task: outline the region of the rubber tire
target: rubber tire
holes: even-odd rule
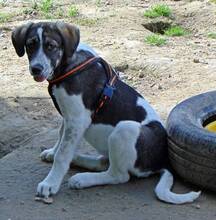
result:
[[[169,150],[169,157],[172,166],[177,173],[186,180],[201,187],[215,191],[216,191],[216,133],[208,131],[202,126],[212,119],[216,120],[216,91],[212,91],[192,97],[178,104],[171,112],[167,121],[167,126]]]

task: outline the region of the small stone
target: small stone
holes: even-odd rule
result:
[[[1,49],[6,50],[7,48],[7,46],[3,46],[3,48]]]
[[[125,63],[120,63],[122,64],[118,64],[114,66],[114,70],[115,69],[120,72],[123,72],[129,68],[129,65]]]
[[[35,199],[35,201],[41,201],[43,199],[40,197],[36,196]]]
[[[63,211],[61,212],[66,212],[68,211],[64,208],[60,209]]]
[[[151,88],[155,86],[157,84],[155,83],[154,83],[150,85]]]
[[[33,11],[31,14],[32,16],[36,16],[38,14],[37,11]]]
[[[106,1],[105,3],[106,7],[108,5],[112,5],[112,2],[110,1]]]
[[[139,76],[139,78],[143,78],[144,77],[144,73],[140,73]]]
[[[198,204],[194,204],[191,206],[197,209],[200,209],[202,207]]]
[[[160,86],[159,84],[158,89],[161,90],[162,88],[161,84]]]
[[[200,35],[201,34],[198,33],[194,34],[194,37],[200,37]]]
[[[18,98],[14,98],[14,102],[18,102]]]
[[[200,60],[196,58],[194,58],[193,61],[195,63],[200,63]]]
[[[196,209],[200,209],[201,207],[199,204],[195,206]]]
[[[99,192],[96,192],[96,195],[99,196],[103,196],[103,193]]]
[[[0,33],[0,37],[5,38],[6,36],[6,34],[2,33]]]

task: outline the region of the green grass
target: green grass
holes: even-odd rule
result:
[[[30,10],[35,11],[37,11],[38,14],[43,17],[47,19],[52,19],[56,17],[55,13],[54,12],[54,0],[42,0],[38,1],[34,0],[31,2],[33,2],[31,8],[30,7],[29,12]],[[29,10],[24,11],[27,13],[28,11]]]
[[[4,23],[9,21],[15,16],[13,14],[5,13],[0,12],[0,23]]]
[[[52,9],[54,5],[53,0],[42,0],[39,5],[40,10],[46,14],[51,12]]]
[[[34,0],[32,2],[31,8],[28,9],[28,8],[24,10],[24,13],[27,14],[32,12],[35,11],[41,16],[47,18],[45,19],[50,19],[54,17],[53,12],[54,7],[54,3],[53,0],[42,0],[38,1]]]
[[[37,4],[36,0],[33,0],[32,3],[32,4],[31,8],[35,10],[39,9],[38,8],[38,2]]]
[[[70,17],[74,17],[78,16],[79,12],[77,7],[75,5],[71,5],[68,10],[68,16]]]
[[[216,32],[210,32],[209,34],[208,32],[208,37],[214,39],[216,39]]]
[[[0,0],[0,6],[3,7],[7,6],[7,1],[5,0]]]
[[[156,46],[161,46],[166,44],[166,40],[165,38],[160,36],[161,35],[153,34],[151,35],[150,35],[145,38],[145,42],[151,45]]]
[[[144,16],[147,17],[152,18],[161,17],[159,16],[169,17],[171,14],[172,13],[170,8],[168,8],[170,7],[164,4],[157,4],[159,5],[152,6],[151,9],[149,9],[144,12]]]
[[[97,7],[101,7],[102,3],[101,0],[96,0],[96,5]]]
[[[173,26],[171,27],[166,30],[165,30],[164,34],[168,36],[183,36],[187,34],[188,33],[184,30],[185,29],[180,26]]]
[[[216,0],[211,0],[209,1],[216,4]]]

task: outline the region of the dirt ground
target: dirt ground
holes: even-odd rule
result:
[[[11,30],[18,25],[24,23],[28,20],[41,20],[41,16],[34,12],[25,14],[19,13],[9,21],[0,23],[0,138],[0,219],[55,219],[175,219],[216,219],[216,197],[210,192],[204,192],[199,200],[193,204],[181,206],[172,206],[156,201],[153,192],[153,188],[158,180],[158,176],[145,180],[133,180],[129,183],[117,186],[111,186],[97,187],[81,191],[70,191],[64,183],[52,206],[48,206],[34,202],[32,198],[38,182],[47,174],[50,165],[40,162],[38,157],[41,147],[51,147],[56,137],[56,133],[60,118],[49,97],[47,90],[47,83],[38,83],[34,82],[28,71],[27,57],[18,58],[12,46],[10,38]],[[111,0],[105,1],[89,0],[71,1],[56,1],[59,6],[66,10],[70,3],[75,4],[79,11],[78,18],[63,18],[63,20],[77,24],[80,28],[82,41],[87,43],[94,47],[98,53],[122,72],[121,78],[134,87],[151,103],[165,121],[173,107],[182,100],[194,95],[215,89],[216,83],[216,39],[212,39],[207,36],[209,32],[216,32],[216,4],[208,0],[196,1],[182,0],[178,1],[136,0]],[[145,41],[145,37],[152,33],[142,25],[153,21],[144,17],[143,12],[154,3],[164,3],[170,6],[173,12],[171,22],[182,26],[188,30],[189,34],[181,37],[167,37],[167,44],[160,47],[148,45]],[[32,3],[28,1],[11,1],[0,5],[0,12],[16,13],[23,9],[28,9]],[[189,186],[185,187],[185,183],[181,180],[176,183],[175,191],[183,192],[195,187]],[[78,170],[72,170],[70,174]]]

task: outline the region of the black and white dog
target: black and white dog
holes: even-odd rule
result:
[[[139,177],[146,177],[157,172],[161,172],[162,176],[155,190],[156,194],[159,199],[169,203],[180,204],[193,201],[199,196],[201,192],[192,192],[185,194],[175,194],[170,191],[173,183],[173,178],[171,174],[166,168],[168,163],[167,140],[166,131],[159,117],[145,99],[138,93],[119,79],[113,69],[101,59],[93,59],[99,56],[87,45],[79,43],[80,38],[79,29],[72,25],[61,22],[42,22],[38,23],[29,23],[15,29],[12,34],[12,41],[16,51],[20,57],[27,53],[29,61],[30,71],[35,80],[40,82],[46,79],[50,82],[49,91],[57,108],[63,117],[58,141],[53,148],[46,150],[41,153],[42,160],[53,161],[53,165],[48,175],[37,187],[37,194],[43,198],[57,193],[59,189],[64,176],[68,170],[71,161],[77,165],[96,172],[87,172],[76,174],[69,179],[69,187],[79,189],[99,185],[124,183],[128,181],[131,175]],[[83,136],[102,156],[95,157],[87,155],[76,155],[75,150]],[[110,99],[99,102],[102,96]],[[77,69],[79,70],[72,75],[67,74]]]

